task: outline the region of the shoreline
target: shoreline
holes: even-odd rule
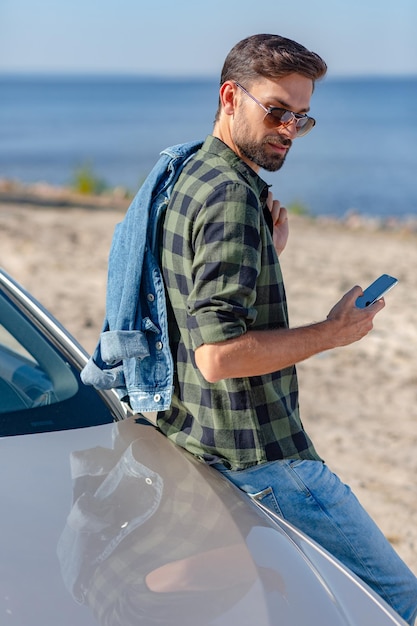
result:
[[[54,185],[46,182],[26,183],[12,179],[0,178],[0,205],[25,205],[29,207],[36,207],[58,209],[58,208],[103,209],[126,211],[135,195],[123,187],[107,187],[100,193],[81,193],[70,186],[60,185]],[[417,214],[410,213],[399,216],[393,215],[387,216],[369,215],[350,208],[341,216],[326,214],[314,214],[298,206],[297,202],[289,206],[290,215],[323,223],[334,224],[339,224],[354,230],[363,228],[371,230],[404,231],[417,234]]]
[[[133,196],[122,187],[109,188],[99,194],[82,193],[68,186],[56,186],[45,182],[27,183],[9,179],[0,179],[0,204],[13,205],[26,205],[31,207],[54,208],[60,208],[111,209],[126,210]]]

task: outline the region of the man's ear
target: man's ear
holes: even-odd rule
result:
[[[223,110],[226,115],[234,115],[236,107],[237,92],[236,87],[233,81],[227,81],[221,85],[219,93],[220,100]]]

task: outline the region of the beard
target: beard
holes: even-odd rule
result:
[[[283,165],[287,154],[292,144],[291,139],[281,134],[275,134],[264,138],[260,143],[250,138],[250,126],[245,118],[241,118],[238,124],[236,124],[233,134],[233,140],[240,153],[259,167],[267,171],[272,172],[278,171]],[[282,155],[268,151],[267,144],[281,145],[287,148],[287,152]]]
[[[288,150],[284,155],[267,152],[266,148],[267,144],[283,145],[289,149],[292,143],[290,139],[281,135],[277,136],[267,137],[260,143],[246,139],[235,141],[236,145],[244,156],[261,168],[267,171],[272,172],[278,171],[283,166]]]

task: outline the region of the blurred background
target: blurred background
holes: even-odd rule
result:
[[[197,6],[189,0],[151,2],[142,0],[54,0],[2,0],[0,7],[0,179],[31,183],[42,181],[54,185],[70,185],[84,191],[101,192],[110,187],[121,187],[131,193],[136,191],[165,146],[206,136],[211,130],[217,104],[218,78],[225,56],[237,41],[256,32],[273,32],[295,39],[324,57],[329,67],[328,76],[316,89],[310,110],[318,125],[308,137],[297,140],[282,172],[264,175],[281,201],[305,213],[341,216],[353,211],[372,216],[401,217],[417,214],[416,168],[417,111],[417,5],[414,0],[381,1],[301,0],[294,4],[269,0],[256,4],[247,0],[216,0]]]

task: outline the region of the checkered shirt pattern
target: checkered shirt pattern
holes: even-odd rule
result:
[[[208,383],[195,365],[194,350],[205,343],[215,343],[238,337],[248,331],[288,327],[288,313],[280,265],[273,245],[271,219],[266,204],[268,187],[262,179],[219,139],[209,136],[202,147],[186,166],[174,188],[163,225],[161,259],[169,306],[169,335],[175,367],[173,400],[170,410],[158,413],[158,427],[171,439],[208,463],[223,462],[226,467],[236,470],[273,460],[288,458],[320,459],[300,421],[298,401],[298,384],[294,366],[266,375],[222,380],[216,383]]]

